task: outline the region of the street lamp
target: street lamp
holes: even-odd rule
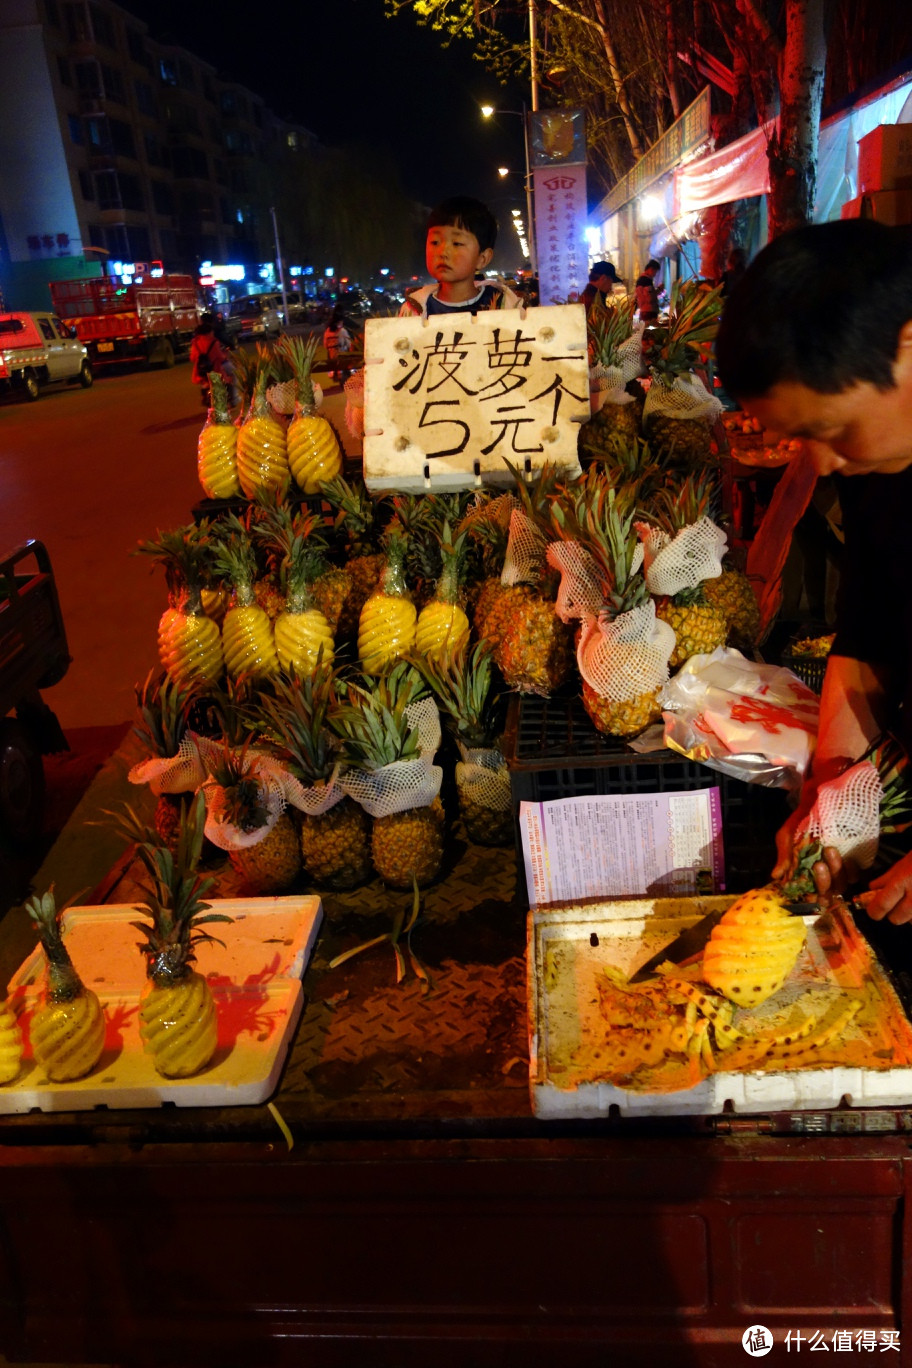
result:
[[[523,122],[525,168],[525,187],[528,224],[529,258],[532,275],[537,277],[537,267],[535,249],[532,190],[532,181],[530,165],[528,117],[525,102],[522,111],[498,109],[489,104],[481,105],[480,110],[483,117],[488,120],[496,114],[507,114],[521,118]],[[509,168],[498,166],[498,175],[502,178],[509,174]]]

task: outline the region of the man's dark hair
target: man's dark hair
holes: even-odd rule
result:
[[[661,267],[660,262],[656,259],[652,258],[647,261],[643,271],[655,270],[658,271]]]
[[[496,220],[491,212],[483,202],[467,196],[456,196],[442,202],[432,209],[427,222],[427,229],[442,226],[461,228],[473,234],[478,242],[480,251],[494,248],[496,242],[498,229]]]
[[[589,274],[589,281],[594,283],[601,276],[606,275],[611,279],[617,281],[618,278],[615,266],[610,262],[602,261],[594,264],[591,268]]]
[[[893,372],[902,326],[912,319],[912,230],[858,218],[796,229],[774,240],[755,259],[733,289],[724,310],[716,342],[716,354],[721,382],[730,395],[747,398],[765,395],[777,382],[797,382],[820,394],[837,394],[865,381],[884,391],[893,387]]]

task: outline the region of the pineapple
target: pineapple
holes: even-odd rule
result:
[[[167,1078],[187,1078],[200,1072],[210,1062],[217,1046],[217,1011],[208,982],[192,967],[197,943],[214,938],[200,928],[207,923],[232,921],[232,917],[214,912],[204,900],[216,881],[198,874],[198,863],[202,847],[205,807],[202,793],[198,795],[189,811],[175,852],[141,841],[136,850],[149,878],[141,905],[151,921],[132,923],[145,939],[140,948],[146,959],[148,982],[139,1005],[140,1036],[157,1072]]]
[[[465,533],[452,540],[449,523],[445,521],[440,540],[442,569],[434,598],[421,610],[416,623],[415,652],[433,663],[445,664],[469,640],[470,628],[468,618],[459,603],[460,575],[464,557]]]
[[[224,663],[219,627],[203,610],[201,586],[210,573],[213,562],[213,547],[208,525],[204,523],[197,528],[194,524],[158,535],[156,539],[140,542],[138,553],[151,555],[165,570],[173,601],[160,618],[158,630],[158,646],[160,658],[169,678],[179,689],[211,684],[222,675]]]
[[[354,637],[357,633],[361,610],[368,598],[374,591],[386,566],[386,556],[381,548],[376,504],[362,481],[349,483],[340,477],[320,484],[321,492],[336,511],[334,524],[336,532],[344,536],[346,547],[345,573],[349,576],[349,587],[339,616],[336,630],[340,636]],[[319,580],[314,587],[319,597],[320,587]]]
[[[705,583],[692,588],[682,590],[671,598],[664,597],[657,600],[656,615],[670,625],[675,634],[675,645],[669,663],[673,670],[693,655],[708,653],[725,644],[727,639],[727,626],[723,614],[711,601],[705,591]]]
[[[15,1080],[20,1070],[22,1053],[22,1040],[14,1012],[7,1001],[0,1001],[0,1084],[6,1084]]]
[[[688,381],[695,367],[705,363],[709,348],[716,335],[722,306],[721,287],[709,290],[695,281],[678,281],[672,287],[667,323],[650,326],[647,332],[646,359],[655,385],[670,395],[677,380]],[[705,465],[712,460],[711,421],[705,417],[688,418],[686,407],[682,407],[682,417],[645,413],[645,435],[656,451],[680,464],[691,466]]]
[[[416,659],[415,664],[435,695],[438,705],[443,709],[462,756],[463,766],[457,766],[456,781],[459,806],[467,836],[476,843],[493,846],[511,846],[514,840],[510,778],[498,740],[503,729],[499,695],[492,695],[493,659],[490,644],[482,641],[471,647],[464,641],[443,660]],[[474,782],[469,782],[465,773],[465,764],[472,764]],[[478,769],[486,769],[490,773],[482,779]]]
[[[338,709],[334,675],[329,663],[322,661],[302,680],[275,680],[272,696],[262,696],[259,701],[259,724],[262,734],[306,789],[317,790],[333,783],[337,768],[337,746],[327,721]],[[301,851],[306,872],[317,883],[343,890],[363,883],[371,873],[370,822],[363,809],[347,795],[326,810],[315,814],[302,812],[300,822]]]
[[[81,1078],[93,1069],[101,1056],[105,1041],[105,1017],[97,994],[84,986],[62,939],[59,914],[52,886],[44,895],[31,897],[24,907],[35,925],[46,957],[46,985],[42,1003],[33,1014],[30,1025],[30,1041],[35,1060],[52,1082],[67,1082]]]
[[[579,543],[591,558],[603,602],[601,615],[613,622],[651,601],[641,570],[633,568],[639,564],[639,544],[634,524],[635,508],[630,496],[620,500],[617,491],[605,482],[589,478],[566,500],[552,505],[553,524],[561,539]],[[664,680],[651,690],[640,684],[643,671],[643,652],[641,642],[615,641],[611,658],[611,675],[628,683],[627,697],[609,697],[600,693],[588,680],[583,679],[582,696],[585,709],[598,730],[617,737],[631,737],[661,718],[660,694]]]
[[[215,815],[220,823],[231,825],[251,840],[250,844],[229,848],[228,853],[231,864],[255,894],[269,894],[284,891],[293,884],[301,869],[301,850],[295,824],[289,812],[282,812],[271,826],[263,781],[257,771],[256,761],[249,756],[249,742],[239,750],[226,746],[224,753],[212,766],[212,777],[205,787],[210,814]]]
[[[216,551],[216,563],[220,571],[234,583],[235,600],[225,617],[222,636],[225,664],[228,674],[234,679],[242,675],[271,676],[278,672],[279,663],[274,642],[273,628],[267,612],[256,603],[253,585],[256,574],[256,560],[248,533],[240,521],[233,514],[223,521],[224,536]]]
[[[271,413],[265,393],[271,371],[262,361],[258,369],[254,394],[249,413],[238,434],[237,447],[237,468],[242,491],[247,498],[253,499],[259,491],[286,493],[290,482],[285,429],[280,421]]]
[[[213,499],[228,499],[241,495],[241,487],[237,467],[237,428],[230,419],[225,381],[220,374],[213,372],[210,378],[211,407],[198,441],[198,472],[201,486],[207,497]]]
[[[287,336],[281,340],[278,350],[282,350],[292,366],[296,382],[297,393],[294,414],[286,435],[289,468],[295,481],[305,495],[318,494],[322,482],[333,480],[341,473],[343,461],[340,445],[330,422],[316,412],[314,392],[311,373],[317,342],[316,336],[305,343],[301,339]]]
[[[803,919],[788,912],[783,891],[773,885],[742,894],[727,910],[713,931],[703,956],[703,979],[712,987],[738,1006],[753,1007],[761,1004],[782,986],[795,964],[806,939],[806,929]]]
[[[132,730],[149,757],[161,759],[177,759],[183,743],[189,732],[188,711],[194,696],[192,691],[179,689],[168,677],[154,681],[151,672],[143,685],[135,688],[138,716]],[[182,821],[182,798],[192,793],[192,788],[178,792],[161,792],[158,797],[153,822],[156,834],[161,844],[174,851],[177,847]]]
[[[320,520],[308,515],[295,524],[286,505],[278,505],[263,511],[255,534],[281,558],[279,570],[286,589],[282,609],[275,618],[273,626],[276,651],[280,666],[286,673],[303,676],[311,672],[319,659],[330,665],[334,655],[333,637],[329,623],[314,601],[311,584],[315,569],[322,561],[322,550],[314,535]]]
[[[395,763],[419,759],[419,737],[407,714],[408,705],[418,700],[423,686],[418,673],[400,661],[387,675],[373,683],[370,691],[352,685],[348,689],[346,702],[332,722],[342,741],[342,758],[357,771],[347,779],[356,782],[358,769],[373,777]],[[443,808],[436,796],[430,803],[414,806],[374,818],[371,840],[373,864],[386,884],[401,890],[428,884],[438,873],[443,851]]]
[[[478,637],[496,644],[509,610],[504,605],[515,597],[528,597],[532,590],[525,586],[505,586],[501,579],[509,538],[509,530],[512,511],[519,504],[512,494],[504,494],[495,499],[477,503],[465,516],[457,530],[468,534],[474,544],[480,560],[482,580],[474,602],[472,613],[473,626]],[[511,592],[514,588],[523,591],[516,596]]]
[[[706,587],[713,582],[708,579],[682,589],[671,597],[657,598],[656,615],[670,625],[675,632],[676,644],[669,663],[673,670],[695,654],[710,653],[727,642],[728,629],[724,614],[712,603]],[[685,528],[711,516],[713,504],[718,494],[718,483],[715,472],[689,472],[674,491],[663,489],[653,501],[652,512],[664,531],[672,538]]]
[[[417,612],[406,587],[403,569],[407,545],[401,535],[392,532],[388,539],[387,564],[377,587],[365,603],[360,615],[358,634],[358,652],[363,672],[368,675],[381,674],[397,660],[412,649],[415,639]]]
[[[624,362],[620,349],[633,336],[633,315],[636,305],[635,297],[607,307],[596,301],[590,309],[587,318],[587,329],[590,375],[590,385],[609,370],[614,371],[617,379],[622,381]],[[640,435],[644,394],[640,386],[633,381],[628,391],[629,402],[621,403],[606,399],[588,421],[581,425],[578,442],[580,456],[592,460],[608,460],[611,437],[618,436],[633,443]],[[597,389],[592,389],[593,395],[602,393]]]
[[[569,677],[573,659],[571,631],[556,614],[553,600],[544,593],[546,558],[542,550],[541,565],[533,572],[537,578],[529,593],[502,597],[495,614],[489,611],[486,621],[486,635],[492,640],[491,628],[492,616],[496,624],[495,660],[508,686],[519,691],[547,697]],[[548,537],[552,534],[549,509],[558,492],[559,469],[549,463],[544,466],[538,481],[532,490],[527,487],[520,471],[514,470],[517,487],[527,518]]]
[[[760,624],[760,612],[758,602],[750,582],[744,571],[732,565],[724,565],[721,576],[704,581],[703,588],[707,601],[721,613],[725,621],[727,632],[727,643],[743,651],[749,651],[756,647]]]

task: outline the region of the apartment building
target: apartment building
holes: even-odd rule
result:
[[[242,264],[254,280],[260,264],[275,258],[270,209],[275,174],[288,154],[315,141],[307,129],[276,118],[257,94],[221,78],[213,67],[185,49],[153,40],[146,25],[109,0],[0,0],[0,270],[39,264],[46,277],[82,273],[93,260],[162,261],[167,269],[198,274],[201,261]]]

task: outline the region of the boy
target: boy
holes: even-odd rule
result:
[[[484,203],[469,197],[454,197],[445,201],[432,210],[428,220],[426,247],[427,270],[437,283],[412,292],[400,310],[400,316],[419,315],[424,317],[461,312],[476,314],[482,310],[521,307],[522,300],[501,281],[477,281],[476,275],[482,274],[492,260],[498,225]]]
[[[912,752],[912,596],[908,593],[910,513],[912,509],[912,230],[860,218],[797,229],[774,240],[751,264],[726,303],[716,343],[719,373],[726,390],[780,436],[802,438],[818,475],[837,475],[845,538],[844,574],[837,606],[837,632],[824,678],[817,745],[811,774],[805,780],[797,810],[778,834],[776,877],[791,866],[795,826],[810,808],[818,785],[853,764],[884,729],[893,730]],[[862,897],[871,918],[901,924],[912,921],[912,852],[872,880]],[[814,872],[821,894],[843,873],[836,850]]]

